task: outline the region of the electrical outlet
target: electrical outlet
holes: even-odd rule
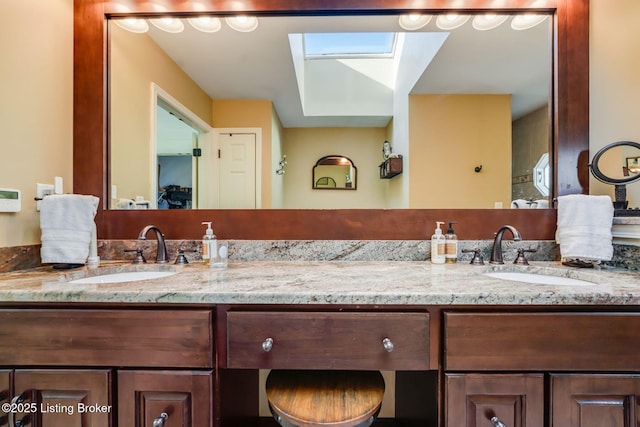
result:
[[[54,192],[54,185],[50,184],[45,184],[37,183],[36,196],[36,211],[40,211],[40,200],[37,200],[43,198],[48,195],[52,195]]]

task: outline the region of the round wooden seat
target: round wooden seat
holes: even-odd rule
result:
[[[360,427],[369,426],[375,419],[381,407],[385,385],[381,373],[376,371],[328,371],[300,370],[272,370],[267,378],[266,387],[267,399],[275,419],[284,427],[317,427],[321,426],[344,427]]]

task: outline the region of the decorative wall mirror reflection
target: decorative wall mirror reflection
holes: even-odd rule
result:
[[[352,190],[356,190],[357,178],[357,168],[348,157],[337,155],[329,155],[323,157],[318,160],[313,168],[312,173],[313,180],[312,185],[312,189]]]
[[[96,221],[100,238],[109,239],[131,238],[146,224],[153,223],[173,238],[189,238],[201,236],[200,221],[213,220],[220,224],[216,231],[221,238],[253,239],[423,239],[426,225],[444,216],[455,215],[467,228],[463,230],[467,238],[484,238],[487,230],[505,223],[514,224],[531,239],[552,239],[555,228],[555,212],[548,210],[475,209],[452,204],[441,209],[432,207],[423,208],[397,197],[382,208],[341,210],[324,206],[316,209],[277,208],[274,203],[268,210],[204,209],[126,211],[106,210],[111,200],[111,144],[108,125],[110,120],[107,82],[114,81],[105,52],[111,49],[108,30],[110,18],[141,17],[158,17],[168,13],[175,13],[186,18],[208,13],[224,16],[240,12],[266,16],[303,15],[344,15],[397,14],[411,12],[433,14],[441,14],[459,7],[458,0],[441,0],[417,4],[411,0],[352,0],[346,10],[341,0],[280,1],[260,0],[226,2],[210,1],[191,3],[180,0],[168,0],[161,2],[166,9],[161,14],[152,2],[129,2],[98,0],[74,0],[74,192],[101,197],[103,210],[99,210]],[[550,163],[554,165],[551,177],[552,197],[575,193],[588,193],[588,181],[580,180],[576,172],[576,155],[589,150],[589,74],[575,70],[589,70],[589,0],[541,0],[532,5],[520,0],[503,0],[498,7],[494,0],[478,0],[464,10],[476,14],[489,10],[498,13],[548,13],[553,31],[553,93],[549,105],[552,147]],[[389,186],[399,187],[393,194],[408,195],[407,173],[399,180],[388,180]],[[263,170],[272,171],[280,153],[272,152],[271,157],[263,159]],[[306,164],[301,180],[308,192],[308,168],[323,152],[317,152]],[[261,196],[264,201],[278,200],[279,194],[267,184]],[[379,141],[372,152],[377,157],[360,165],[361,170],[371,164],[375,167],[379,153]],[[393,137],[394,147],[400,142],[392,135],[383,135],[375,141]],[[587,169],[587,159],[578,163],[578,170]],[[293,169],[287,171],[286,180],[291,181],[294,176]],[[393,129],[407,125],[394,122]],[[118,197],[129,197],[118,190]],[[269,172],[269,180],[277,176]],[[498,34],[491,30],[486,34]],[[321,221],[325,226],[317,228]]]
[[[628,209],[628,202],[626,199],[626,184],[640,180],[640,168],[639,164],[640,156],[640,143],[628,141],[617,141],[604,147],[594,155],[592,162],[589,166],[593,175],[601,182],[615,185],[615,196],[614,205],[616,216],[640,216],[640,209]]]

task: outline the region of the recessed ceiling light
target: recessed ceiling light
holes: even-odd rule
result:
[[[417,30],[423,27],[431,21],[432,17],[431,15],[415,14],[406,14],[399,17],[399,23],[400,27],[408,31],[412,31]]]
[[[149,27],[147,23],[144,19],[132,18],[128,18],[124,19],[113,19],[113,22],[122,28],[128,31],[135,33],[144,33],[148,31]]]
[[[180,19],[169,17],[164,17],[162,18],[150,19],[151,23],[158,28],[166,32],[173,33],[181,33],[184,29],[184,25]]]
[[[461,26],[467,22],[471,16],[467,15],[449,14],[444,14],[437,17],[436,24],[440,29],[445,30],[452,30],[457,28]]]
[[[241,16],[227,17],[225,19],[226,23],[232,28],[237,31],[242,32],[250,32],[255,30],[258,26],[258,21],[256,17],[240,15]]]
[[[524,30],[532,28],[538,25],[547,19],[548,15],[540,14],[539,15],[533,14],[522,14],[514,17],[511,23],[512,29],[517,30]]]
[[[211,33],[217,32],[221,29],[222,25],[220,19],[216,17],[208,16],[200,16],[202,17],[188,18],[188,22],[196,29],[202,32]]]
[[[473,27],[477,30],[483,31],[490,30],[496,28],[506,21],[508,17],[507,15],[487,14],[483,14],[475,16],[472,23]]]

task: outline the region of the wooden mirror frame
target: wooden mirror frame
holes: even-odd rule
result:
[[[214,221],[217,236],[222,239],[284,239],[425,240],[431,235],[435,221],[457,221],[456,232],[462,240],[491,239],[495,230],[507,223],[518,228],[526,240],[553,240],[556,226],[556,209],[356,209],[322,210],[272,209],[252,210],[185,210],[121,211],[100,209],[96,217],[99,239],[134,239],[143,226],[152,223],[159,227],[169,239],[198,239],[202,234],[201,221]],[[534,1],[518,0],[503,0],[501,10],[512,14],[527,10],[554,13],[554,74],[551,122],[554,142],[553,197],[576,193],[588,194],[589,106],[589,0],[537,0],[534,10],[530,6]],[[73,189],[76,194],[92,194],[101,198],[103,208],[108,205],[108,93],[107,52],[108,46],[106,16],[126,16],[121,5],[127,5],[127,12],[144,16],[157,15],[152,1],[132,0],[74,0],[74,96]],[[225,14],[243,13],[259,15],[292,13],[330,15],[334,14],[403,13],[427,10],[431,13],[452,10],[457,2],[449,0],[350,0],[197,0],[206,12]],[[188,0],[162,0],[166,11],[183,16],[195,11]],[[496,9],[493,0],[467,0],[465,11],[472,12]]]

